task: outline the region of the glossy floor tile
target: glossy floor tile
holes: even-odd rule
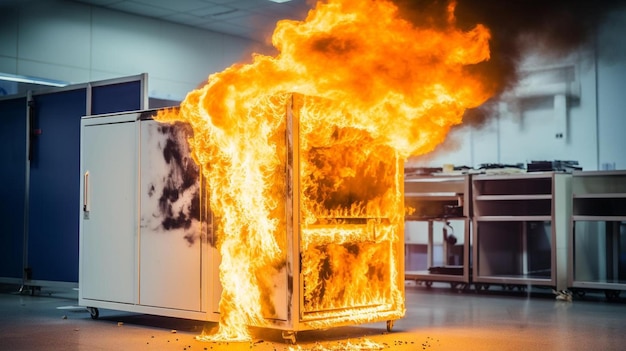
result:
[[[19,287],[7,285],[0,288],[0,350],[176,350],[180,351],[209,350],[417,350],[623,350],[626,344],[626,301],[620,297],[608,301],[603,294],[591,293],[568,302],[556,300],[550,290],[512,291],[495,286],[488,291],[475,292],[471,289],[464,291],[452,290],[444,284],[435,284],[430,288],[421,285],[409,284],[406,290],[406,317],[395,322],[392,333],[387,333],[385,323],[333,328],[326,330],[298,332],[296,345],[291,345],[283,340],[280,331],[268,329],[253,329],[254,340],[247,342],[203,342],[195,339],[205,329],[211,331],[218,324],[100,309],[100,318],[94,321],[85,308],[77,306],[77,291],[69,289],[43,288],[32,295],[28,292],[19,293]]]

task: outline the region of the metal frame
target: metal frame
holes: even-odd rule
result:
[[[472,181],[473,187],[473,202],[480,201],[481,196],[483,201],[496,200],[547,200],[551,202],[550,209],[551,213],[547,215],[498,215],[482,214],[476,215],[476,211],[474,212],[472,233],[474,246],[473,251],[474,265],[472,279],[474,283],[499,284],[524,286],[528,285],[551,286],[561,291],[567,287],[567,234],[569,230],[569,224],[568,219],[571,212],[571,207],[565,199],[569,197],[569,192],[571,188],[571,175],[562,173],[548,172],[529,173],[504,175],[479,175],[474,177]],[[524,274],[505,276],[480,275],[480,266],[479,247],[480,241],[479,234],[480,222],[519,222],[522,227],[521,233],[523,242],[522,249],[523,260],[528,261],[526,242],[526,228],[523,224],[530,221],[537,221],[550,222],[551,228],[550,238],[551,242],[551,270],[549,278],[528,277]],[[485,195],[475,190],[476,183],[485,180],[523,181],[542,178],[551,180],[551,194],[533,194],[517,195],[513,192],[500,195]],[[524,265],[521,269],[527,269]]]
[[[568,267],[568,286],[575,289],[583,289],[604,290],[608,298],[616,297],[620,290],[626,290],[626,282],[607,282],[580,279],[576,278],[575,268],[577,259],[576,254],[576,222],[591,222],[595,223],[604,222],[605,226],[609,223],[618,223],[626,221],[626,215],[579,215],[575,209],[569,219],[570,225],[568,253],[568,259],[570,263]],[[616,171],[575,171],[572,176],[572,192],[571,196],[568,200],[573,206],[576,199],[622,199],[626,198],[626,191],[612,187],[610,183],[606,184],[603,179],[607,177],[617,177],[626,182],[626,171],[620,170]],[[610,234],[607,227],[604,234],[597,233],[603,237],[597,239],[606,243],[605,250],[612,249],[613,258],[617,257],[619,245],[607,245],[606,241],[615,239],[618,234],[615,227]],[[590,180],[596,178],[595,183],[581,188],[582,184],[578,185],[578,181]],[[604,264],[607,265],[610,257],[606,257]],[[613,266],[618,262],[614,259],[612,259]],[[602,254],[598,251],[598,255]]]
[[[405,271],[405,279],[409,280],[424,281],[428,286],[434,282],[450,282],[453,287],[460,283],[467,284],[463,287],[468,287],[471,282],[470,273],[472,269],[470,265],[471,246],[471,219],[472,209],[471,186],[471,175],[467,174],[465,175],[449,175],[423,176],[405,179],[405,183],[418,182],[443,184],[448,183],[450,184],[449,188],[454,188],[456,183],[463,182],[462,187],[463,193],[453,192],[447,192],[443,193],[435,191],[429,192],[409,193],[405,193],[405,198],[414,197],[419,198],[426,202],[430,200],[442,200],[462,202],[463,208],[463,212],[461,216],[454,217],[428,218],[409,218],[405,221],[428,222],[427,257],[427,264],[430,269],[434,264],[433,258],[434,232],[434,222],[457,221],[461,221],[464,223],[463,234],[463,274],[459,275],[435,273],[431,273],[427,271]],[[447,251],[447,244],[444,239],[443,244],[444,256]]]

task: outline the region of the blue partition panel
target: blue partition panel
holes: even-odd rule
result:
[[[29,183],[27,253],[27,279],[37,281],[78,282],[78,255],[80,199],[79,194],[80,119],[86,114],[88,88],[84,86],[74,89],[68,88],[34,95],[35,107],[35,116],[32,127],[36,135],[33,142]],[[142,108],[143,92],[143,82],[140,76],[135,80],[124,81],[99,82],[91,88],[91,114],[102,114],[138,110]]]
[[[78,282],[79,196],[79,179],[80,119],[86,112],[86,87],[81,89],[55,92],[34,96],[35,111],[32,128],[37,136],[33,139],[30,167],[28,229],[28,260],[27,267],[33,280],[42,280],[68,282]]]
[[[92,100],[91,115],[128,111],[133,111],[142,109],[141,103],[142,99],[142,82],[138,80],[126,82],[92,87]]]
[[[23,274],[24,217],[26,170],[26,97],[7,100],[0,100],[0,159],[2,163],[0,175],[0,278],[21,279]]]
[[[3,165],[0,171],[0,254],[0,281],[20,280],[25,277],[27,285],[45,285],[44,281],[73,283],[78,282],[79,215],[80,211],[79,186],[80,119],[87,114],[99,114],[143,110],[145,75],[97,82],[92,85],[85,84],[33,93],[32,115],[27,115],[27,97],[0,100],[0,155]]]

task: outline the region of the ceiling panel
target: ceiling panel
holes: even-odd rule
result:
[[[106,6],[109,8],[121,11],[144,16],[151,17],[161,17],[166,16],[172,14],[171,10],[167,10],[162,8],[144,4],[139,2],[133,1],[122,1]]]
[[[168,0],[135,0],[135,2],[141,3],[166,9],[173,11],[179,12],[183,12],[190,11],[200,8],[204,7],[208,4],[206,2],[199,0],[174,0],[176,1]]]
[[[208,22],[205,18],[192,15],[184,13],[174,13],[176,14],[167,15],[162,17],[163,20],[193,26],[200,26],[198,25]]]
[[[307,4],[307,0],[293,0],[283,3],[277,3],[267,0],[125,0],[74,0],[74,1],[157,19],[196,27],[245,38],[264,43],[273,30],[277,21],[283,19],[304,19],[311,5]]]

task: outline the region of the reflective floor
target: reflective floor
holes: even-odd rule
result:
[[[100,309],[100,318],[95,321],[85,309],[77,306],[77,291],[70,289],[43,288],[33,294],[28,291],[19,292],[19,286],[0,285],[0,350],[187,350],[315,350],[529,350],[623,350],[626,346],[626,300],[623,296],[607,300],[604,293],[589,292],[583,297],[575,297],[572,302],[558,301],[549,289],[510,290],[496,285],[486,291],[476,292],[471,289],[464,291],[452,290],[449,285],[437,283],[430,287],[408,283],[406,290],[406,317],[395,322],[392,333],[386,332],[386,323],[334,328],[323,331],[299,332],[296,346],[283,341],[280,331],[265,329],[253,329],[253,341],[237,343],[221,343],[202,342],[195,339],[203,330],[215,328],[217,324]]]

